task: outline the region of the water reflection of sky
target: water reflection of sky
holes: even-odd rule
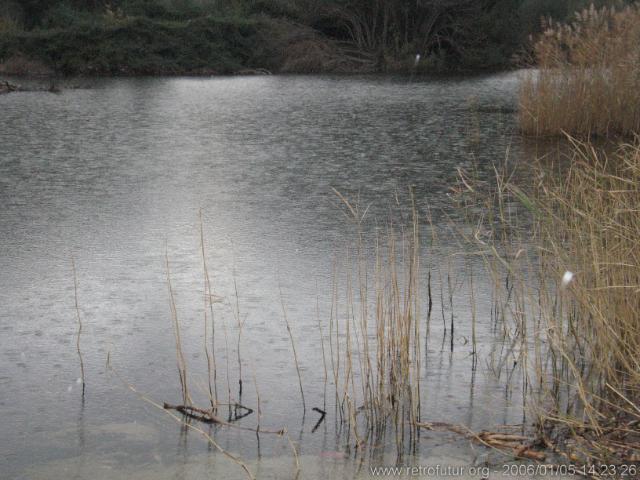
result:
[[[167,246],[194,392],[204,389],[205,364],[202,351],[202,267],[199,255],[198,210],[203,209],[209,266],[218,292],[226,301],[216,307],[218,361],[225,366],[224,330],[229,337],[232,383],[237,382],[235,364],[236,324],[231,312],[234,271],[239,291],[241,316],[246,317],[242,347],[246,378],[243,402],[254,405],[253,371],[261,394],[264,426],[289,426],[305,455],[340,448],[331,413],[324,428],[311,435],[312,417],[301,426],[296,374],[280,309],[279,284],[298,340],[307,402],[322,403],[322,369],[314,301],[319,293],[321,318],[328,318],[333,259],[353,233],[332,187],[367,211],[367,226],[385,226],[409,205],[408,186],[413,184],[421,211],[431,208],[437,226],[457,218],[446,195],[459,167],[478,166],[481,175],[491,175],[491,163],[503,159],[508,148],[515,159],[528,151],[513,134],[517,73],[468,78],[412,79],[389,77],[253,77],[202,79],[121,79],[98,81],[95,88],[52,94],[22,93],[0,97],[0,358],[0,414],[3,419],[0,470],[17,474],[30,464],[64,463],[98,465],[187,463],[208,448],[196,435],[180,436],[178,425],[134,396],[104,370],[108,351],[118,371],[140,390],[159,400],[177,401],[179,392],[164,267],[164,250]],[[424,417],[479,426],[521,421],[521,405],[482,365],[472,377],[469,354],[469,315],[464,271],[454,269],[458,284],[454,312],[458,324],[453,354],[444,343],[439,298],[436,294],[425,367]],[[82,340],[87,372],[87,398],[82,407],[78,390],[71,255],[78,265],[79,299],[87,330]],[[489,352],[495,339],[489,325],[489,286],[478,280],[480,351]],[[225,447],[253,458],[257,453],[254,436],[227,431],[218,433]],[[425,252],[425,265],[442,266],[457,247],[446,234],[439,245]],[[289,455],[286,444],[262,439],[261,455]],[[443,441],[424,438],[422,454],[427,454]],[[135,420],[141,432],[126,430]]]

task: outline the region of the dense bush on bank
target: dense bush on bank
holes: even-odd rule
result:
[[[251,66],[252,54],[259,40],[261,25],[253,21],[227,20],[205,17],[184,22],[166,22],[141,17],[110,24],[92,24],[78,25],[71,28],[17,32],[0,38],[0,58],[9,59],[14,55],[37,59],[65,74],[165,74],[203,70],[213,73],[229,73]]]
[[[328,72],[426,71],[460,69],[499,68],[511,64],[518,54],[526,53],[527,35],[539,29],[541,16],[563,17],[589,0],[554,1],[545,0],[341,0],[0,0],[0,62],[8,72],[15,63],[41,62],[50,69],[66,73],[133,74],[176,73],[226,73],[263,68],[280,71]],[[600,0],[605,4],[617,0]],[[417,53],[422,60],[415,63]]]

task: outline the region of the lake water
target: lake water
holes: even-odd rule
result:
[[[256,407],[256,384],[260,395],[262,428],[287,428],[300,456],[302,478],[368,478],[368,460],[348,448],[333,409],[333,386],[328,387],[326,421],[312,432],[318,413],[302,415],[295,366],[281,308],[280,288],[297,346],[308,409],[324,403],[322,357],[315,298],[319,299],[320,322],[328,322],[334,264],[353,240],[354,228],[333,188],[365,211],[368,232],[406,215],[410,202],[408,188],[413,187],[420,212],[431,211],[435,228],[444,228],[439,243],[423,253],[426,265],[443,268],[461,248],[445,231],[460,219],[447,194],[460,168],[478,166],[479,176],[491,176],[491,165],[509,156],[518,159],[531,154],[515,133],[517,72],[466,78],[286,76],[197,79],[172,78],[96,80],[86,89],[65,90],[61,93],[23,92],[0,97],[0,468],[3,478],[244,478],[244,472],[201,437],[136,395],[105,367],[108,353],[117,375],[156,402],[180,402],[180,396],[165,267],[165,250],[168,258],[194,401],[206,406],[206,362],[203,351],[203,280],[198,213],[202,210],[208,267],[220,302],[215,304],[216,346],[220,388],[226,392],[227,365],[235,400],[238,380],[235,282],[243,327],[241,345],[244,385],[243,404]],[[468,295],[463,272],[454,272],[456,325],[453,353],[442,326],[439,294],[434,294],[434,315],[425,352],[422,413],[425,420],[461,423],[477,429],[523,423],[522,398],[492,375],[487,359],[497,340],[490,323],[490,286],[477,279],[479,363],[474,375],[471,370]],[[287,439],[225,427],[205,428],[226,450],[242,458],[258,478],[291,478],[295,463]],[[427,432],[409,464],[478,465],[490,455],[457,435]],[[72,257],[77,267],[78,303],[84,326],[81,342],[88,387],[83,401],[79,383]],[[379,464],[396,452],[379,445]],[[237,423],[255,428],[256,412]]]

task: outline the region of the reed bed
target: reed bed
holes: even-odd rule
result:
[[[486,255],[488,269],[493,278],[496,302],[496,320],[501,326],[508,348],[496,357],[496,372],[507,369],[507,380],[515,374],[523,374],[526,405],[535,415],[541,439],[548,447],[557,449],[574,462],[628,462],[640,460],[640,276],[640,142],[622,145],[611,153],[571,138],[572,156],[558,164],[538,162],[528,174],[534,180],[526,189],[522,182],[498,173],[495,187],[489,195],[469,185],[465,190],[468,205],[483,197],[485,214],[475,221],[478,226],[473,239]],[[508,370],[510,364],[519,365],[517,372]]]
[[[236,349],[236,359],[238,382],[237,401],[231,393],[231,357],[226,323],[222,324],[224,337],[226,373],[227,403],[220,403],[218,395],[218,369],[220,365],[216,358],[215,338],[216,322],[213,305],[217,303],[223,303],[223,298],[215,293],[212,279],[207,262],[206,248],[202,212],[200,212],[200,250],[203,272],[204,314],[203,347],[206,364],[207,384],[198,390],[208,396],[206,407],[198,407],[190,387],[194,377],[190,375],[183,348],[182,326],[178,314],[168,252],[165,249],[165,265],[170,311],[175,343],[178,376],[181,392],[181,403],[175,404],[166,402],[160,403],[142,394],[132,385],[124,380],[113,368],[111,364],[110,354],[107,355],[107,368],[123,381],[126,386],[143,400],[165,412],[184,426],[198,432],[218,451],[242,468],[248,478],[253,479],[257,477],[239,456],[220,446],[215,431],[205,431],[197,425],[203,424],[250,432],[256,434],[259,452],[260,435],[265,434],[285,439],[292,453],[294,464],[294,479],[300,475],[300,462],[297,448],[286,428],[270,429],[262,427],[261,422],[263,414],[255,369],[251,364],[253,381],[256,397],[256,426],[252,427],[243,425],[239,421],[253,414],[254,410],[242,404],[243,387],[242,366],[243,361],[241,352],[242,332],[246,319],[241,317],[237,281],[234,267],[233,272],[233,299],[228,306],[237,326]],[[287,329],[291,340],[293,353],[297,370],[303,405],[303,419],[305,409],[303,388],[293,335],[286,313],[284,302],[281,294],[281,301]],[[224,419],[218,413],[223,406],[228,407],[228,418]],[[322,420],[324,420],[324,411],[313,408],[323,413]]]
[[[373,265],[360,228],[364,214],[339,194],[357,228],[356,245],[347,252],[343,276],[336,266],[328,333],[331,371],[335,388],[336,415],[346,427],[348,436],[357,450],[371,443],[386,443],[382,440],[391,430],[399,456],[416,445],[418,425],[420,421],[421,337],[421,325],[419,285],[420,273],[420,248],[418,215],[414,205],[410,228],[398,231],[390,224],[384,237],[375,241]]]
[[[280,297],[283,317],[291,345],[292,361],[295,365],[301,401],[300,419],[304,423],[306,408],[321,415],[311,430],[312,435],[329,415],[336,420],[337,437],[348,453],[384,452],[395,447],[399,464],[409,454],[417,453],[422,430],[452,432],[512,457],[543,461],[545,456],[531,438],[509,432],[474,432],[467,426],[421,419],[425,380],[426,346],[430,336],[430,322],[438,287],[442,320],[442,351],[453,347],[467,334],[471,372],[475,372],[479,361],[486,362],[477,348],[477,326],[476,285],[483,272],[476,271],[472,264],[445,259],[423,271],[422,246],[438,242],[430,215],[421,223],[412,190],[410,215],[397,224],[391,221],[383,232],[374,237],[364,233],[363,225],[366,214],[336,191],[355,227],[355,242],[349,242],[346,256],[337,256],[334,269],[329,318],[323,319],[320,313],[320,294],[316,295],[316,317],[319,338],[318,353],[322,353],[322,390],[305,392],[294,333],[281,290]],[[206,364],[206,382],[198,389],[197,377],[189,371],[183,349],[183,326],[178,317],[168,252],[165,252],[166,279],[176,351],[176,363],[182,403],[152,403],[189,426],[196,422],[255,433],[260,443],[260,434],[270,434],[287,439],[295,462],[295,475],[301,472],[297,449],[285,428],[270,430],[262,428],[263,412],[255,369],[249,364],[255,389],[256,425],[250,427],[238,422],[255,411],[242,404],[241,358],[240,341],[245,320],[241,319],[235,268],[232,292],[223,304],[237,324],[237,348],[235,357],[230,351],[228,329],[221,314],[214,315],[213,305],[223,298],[216,295],[206,259],[205,236],[200,217],[200,253],[202,257],[202,286],[204,295],[202,347]],[[526,363],[529,340],[525,313],[531,291],[523,288],[526,278],[511,272],[507,283],[508,295],[501,295],[500,268],[510,263],[497,253],[489,270],[496,285],[495,326],[500,325],[504,348],[497,356],[494,369],[500,376],[505,370],[504,383],[509,385],[517,371],[515,364]],[[470,286],[469,325],[459,324],[454,314],[454,305],[465,282]],[[238,456],[224,449],[224,454],[242,467],[251,479],[253,474]],[[214,337],[221,325],[225,350],[216,352]],[[499,199],[516,190],[503,179],[500,184]],[[511,237],[506,227],[494,231],[505,246]],[[226,383],[226,403],[220,403],[218,378]],[[512,221],[503,202],[499,208],[499,219]],[[216,430],[204,436],[219,450]],[[237,396],[232,395],[231,377],[237,375],[239,380]],[[327,385],[330,381],[335,388],[334,402],[327,398]],[[431,234],[430,242],[423,241],[420,234],[429,225]],[[220,411],[226,405],[230,411],[227,419],[222,418]],[[437,278],[439,284],[432,288],[432,278]],[[198,403],[204,393],[208,402]],[[470,189],[470,179],[462,183]],[[508,326],[509,321],[518,326],[514,329]],[[292,376],[290,388],[295,388]]]
[[[281,291],[280,300],[298,377],[302,420],[308,405],[321,415],[314,432],[332,407],[340,437],[357,452],[395,446],[399,463],[405,454],[417,451],[421,429],[450,431],[522,459],[545,460],[539,445],[558,450],[574,462],[624,462],[640,460],[640,324],[640,215],[640,140],[609,153],[572,139],[572,157],[560,165],[538,162],[527,173],[528,183],[504,169],[495,169],[495,182],[478,182],[461,170],[456,199],[470,212],[469,223],[474,226],[467,239],[480,248],[467,253],[483,255],[487,263],[484,271],[469,261],[463,273],[450,261],[422,272],[422,226],[414,200],[407,225],[390,223],[371,247],[363,230],[364,212],[336,192],[356,230],[343,261],[336,260],[329,318],[322,322],[317,297],[316,312],[324,372],[322,395],[305,395],[294,336]],[[433,309],[432,272],[439,280],[444,345],[449,334],[452,353],[459,326],[470,334],[470,369],[486,365],[507,388],[512,384],[522,387],[523,408],[536,417],[540,442],[512,433],[472,432],[469,427],[422,420],[425,349]],[[241,382],[236,401],[231,399],[229,347],[225,325],[227,404],[218,403],[216,351],[212,344],[215,326],[211,304],[217,300],[205,258],[202,225],[200,235],[203,265],[204,313],[204,351],[207,364],[207,408],[198,408],[192,400],[167,254],[165,258],[182,405],[164,404],[164,408],[181,413],[186,418],[220,426],[287,437],[299,472],[297,450],[285,430],[266,430],[261,427],[262,412],[255,371],[253,375],[258,414],[255,428],[235,423],[253,409],[241,406]],[[479,311],[476,304],[480,277],[494,285],[490,325],[498,341],[488,357],[476,346]],[[461,275],[469,286],[469,325],[456,325],[453,312]],[[238,326],[238,344],[242,333],[237,287],[234,277],[235,305],[229,305]],[[224,420],[217,414],[221,405],[229,405],[229,418]],[[334,403],[326,398],[327,382],[335,387]],[[242,359],[237,349],[238,376]],[[428,304],[423,315],[421,304]]]
[[[590,8],[576,13],[574,21],[565,25],[549,21],[545,23],[543,33],[534,46],[534,53],[537,69],[524,75],[519,96],[520,104],[520,128],[526,134],[540,136],[561,135],[565,132],[575,136],[630,136],[640,130],[640,2],[621,8]]]
[[[571,168],[560,179],[550,175],[541,186],[541,208],[548,220],[541,224],[541,237],[545,249],[543,257],[555,279],[560,278],[560,294],[547,307],[548,342],[558,354],[551,394],[563,388],[569,391],[564,404],[556,405],[547,416],[550,420],[563,420],[571,428],[587,428],[599,438],[605,435],[608,430],[629,427],[631,435],[626,443],[633,451],[623,452],[616,447],[615,452],[640,460],[640,356],[640,222],[640,144],[622,145],[611,157],[589,145],[574,142],[575,149]],[[598,453],[606,458],[610,453],[604,448]]]
[[[302,422],[308,406],[321,415],[312,434],[332,411],[340,437],[352,452],[395,447],[399,463],[405,454],[417,451],[421,430],[450,431],[517,458],[545,461],[542,445],[566,455],[573,462],[628,462],[640,460],[640,295],[640,139],[609,153],[571,138],[572,156],[559,164],[542,161],[528,167],[527,175],[515,175],[505,168],[495,168],[495,182],[475,180],[460,169],[460,184],[455,190],[460,209],[468,208],[471,233],[463,235],[477,247],[464,253],[485,257],[484,271],[475,263],[440,260],[439,266],[420,267],[425,243],[419,234],[427,225],[421,223],[412,193],[411,214],[405,224],[390,224],[369,243],[363,228],[365,212],[336,192],[355,228],[355,241],[349,244],[346,256],[335,262],[328,320],[321,319],[318,297],[315,305],[323,364],[322,393],[306,397],[295,342],[282,291],[280,301],[298,377]],[[535,417],[539,435],[537,442],[523,432],[472,432],[468,426],[422,420],[425,353],[433,307],[432,272],[438,279],[444,350],[447,337],[453,353],[455,331],[469,333],[470,370],[486,365],[509,392],[510,385],[522,386],[523,409]],[[252,374],[256,396],[256,427],[246,427],[236,422],[254,411],[241,405],[242,383],[238,384],[237,402],[231,394],[231,362],[227,329],[224,324],[227,404],[220,403],[217,388],[217,362],[213,339],[216,330],[212,305],[218,301],[206,261],[205,240],[201,223],[200,237],[203,268],[204,313],[204,351],[207,364],[207,408],[199,408],[192,398],[192,375],[189,382],[168,257],[165,253],[170,308],[176,344],[176,357],[182,405],[163,404],[163,408],[183,414],[183,421],[195,421],[287,438],[299,473],[298,453],[285,429],[268,430],[261,427],[262,411],[255,370]],[[479,279],[493,284],[492,332],[496,341],[489,355],[477,348],[478,327],[485,336],[487,321],[478,322]],[[469,325],[457,325],[453,312],[461,284],[468,283]],[[234,275],[234,302],[228,305],[238,326],[238,345],[243,327]],[[334,402],[325,398],[329,381],[335,388]],[[229,419],[220,418],[218,411],[223,404],[229,407]],[[238,346],[237,366],[239,379],[242,360]],[[435,242],[435,231],[429,215],[428,222]]]

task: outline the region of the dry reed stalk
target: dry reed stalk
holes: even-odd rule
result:
[[[228,333],[226,323],[223,318],[223,330],[225,343],[226,373],[226,378],[228,398],[229,418],[232,418],[231,409],[232,402],[231,399],[230,376],[230,353],[228,337]]]
[[[79,307],[78,296],[78,286],[77,273],[74,259],[75,258],[71,257],[72,270],[74,282],[74,302],[76,317],[78,325],[78,329],[77,333],[76,342],[77,353],[79,358],[82,386],[82,395],[84,398],[86,385],[85,380],[84,364],[80,346],[80,340],[83,328]]]
[[[182,345],[180,332],[180,328],[171,279],[168,252],[168,248],[165,246],[165,260],[167,284],[168,288],[170,304],[171,317],[174,328],[174,335],[176,346],[177,365],[179,376],[183,405],[188,406],[192,403],[188,388],[187,379],[187,368],[182,349]]]
[[[414,331],[413,336],[413,353],[415,360],[415,364],[413,374],[413,380],[411,383],[413,389],[412,396],[417,401],[412,404],[413,408],[411,423],[419,422],[421,418],[421,369],[422,355],[420,339],[421,337],[420,329],[421,323],[420,319],[419,284],[421,249],[421,241],[419,235],[419,219],[418,208],[416,204],[414,187],[410,187],[410,192],[411,196],[412,220],[411,239],[409,244],[410,250],[410,269],[408,273],[410,293],[409,297],[413,297],[413,307],[412,318]],[[410,309],[412,305],[407,305],[406,308]]]
[[[451,261],[448,262],[447,283],[448,295],[450,314],[450,351],[453,352],[454,350],[454,327],[455,329],[454,318],[453,299],[454,289],[452,288],[451,277]]]
[[[347,268],[343,287],[338,288],[339,278],[334,273],[333,306],[330,322],[332,367],[336,381],[336,396],[344,413],[342,420],[348,425],[348,435],[353,434],[356,447],[380,438],[390,425],[395,433],[395,442],[399,456],[405,449],[405,438],[413,448],[417,439],[415,424],[420,417],[420,402],[421,339],[418,282],[420,276],[417,208],[412,201],[412,219],[410,232],[398,234],[391,225],[387,230],[384,248],[377,237],[375,241],[375,258],[369,258],[364,241],[360,208],[336,192],[347,208],[349,219],[356,228],[357,239],[354,256],[349,248],[346,257]],[[337,290],[345,291],[343,306],[337,300]],[[338,321],[339,316],[332,312],[345,311],[345,322]],[[372,280],[369,280],[369,264],[373,267]]]
[[[279,286],[279,290],[282,310],[287,330],[290,340],[292,347],[293,355],[297,373],[299,384],[303,409],[303,416],[306,412],[306,404],[305,400],[303,387],[301,374],[295,343],[290,324],[286,313],[286,309],[282,292],[280,285]]]
[[[199,211],[200,229],[200,239],[203,268],[204,282],[204,337],[203,335],[205,356],[207,361],[207,373],[208,387],[211,406],[215,409],[218,403],[217,378],[217,369],[215,353],[215,321],[213,309],[213,298],[214,294],[209,274],[206,260],[204,231],[202,215],[202,210]],[[207,338],[208,338],[208,324],[207,307],[209,308],[211,323],[211,353],[209,350]]]
[[[470,294],[471,296],[470,301],[471,305],[472,323],[472,353],[473,357],[472,364],[472,369],[475,370],[477,363],[477,335],[476,331],[477,315],[477,309],[475,295],[475,291],[473,279],[474,277],[473,268],[470,264],[469,269]]]
[[[286,437],[293,454],[295,465],[295,471],[294,480],[297,480],[301,472],[301,470],[298,451],[296,447],[291,438],[290,434],[285,429],[284,434]]]
[[[316,281],[316,315],[320,336],[320,341],[322,354],[323,366],[323,412],[326,412],[326,394],[328,378],[328,374],[324,341],[324,334],[320,317],[319,298],[317,280]]]
[[[336,349],[334,349],[333,337],[334,325],[334,319],[337,321],[338,286],[337,273],[337,260],[334,259],[333,274],[333,282],[331,304],[331,309],[329,323],[329,345],[331,366],[335,388],[335,406],[337,410],[339,402],[339,393],[338,389],[339,381],[339,349],[337,328],[335,328],[336,332]]]
[[[257,380],[255,372],[255,368],[252,367],[252,375],[254,387],[256,395],[256,407],[257,419],[256,434],[259,435],[260,431],[260,425],[262,414],[260,395],[258,387]]]
[[[241,320],[239,304],[239,299],[236,276],[235,267],[234,265],[233,274],[233,278],[235,301],[235,305],[234,316],[236,320],[238,329],[237,346],[236,351],[237,355],[239,391],[239,401],[241,401],[242,394],[243,390],[242,371],[241,352],[241,346],[242,332],[245,321]]]

